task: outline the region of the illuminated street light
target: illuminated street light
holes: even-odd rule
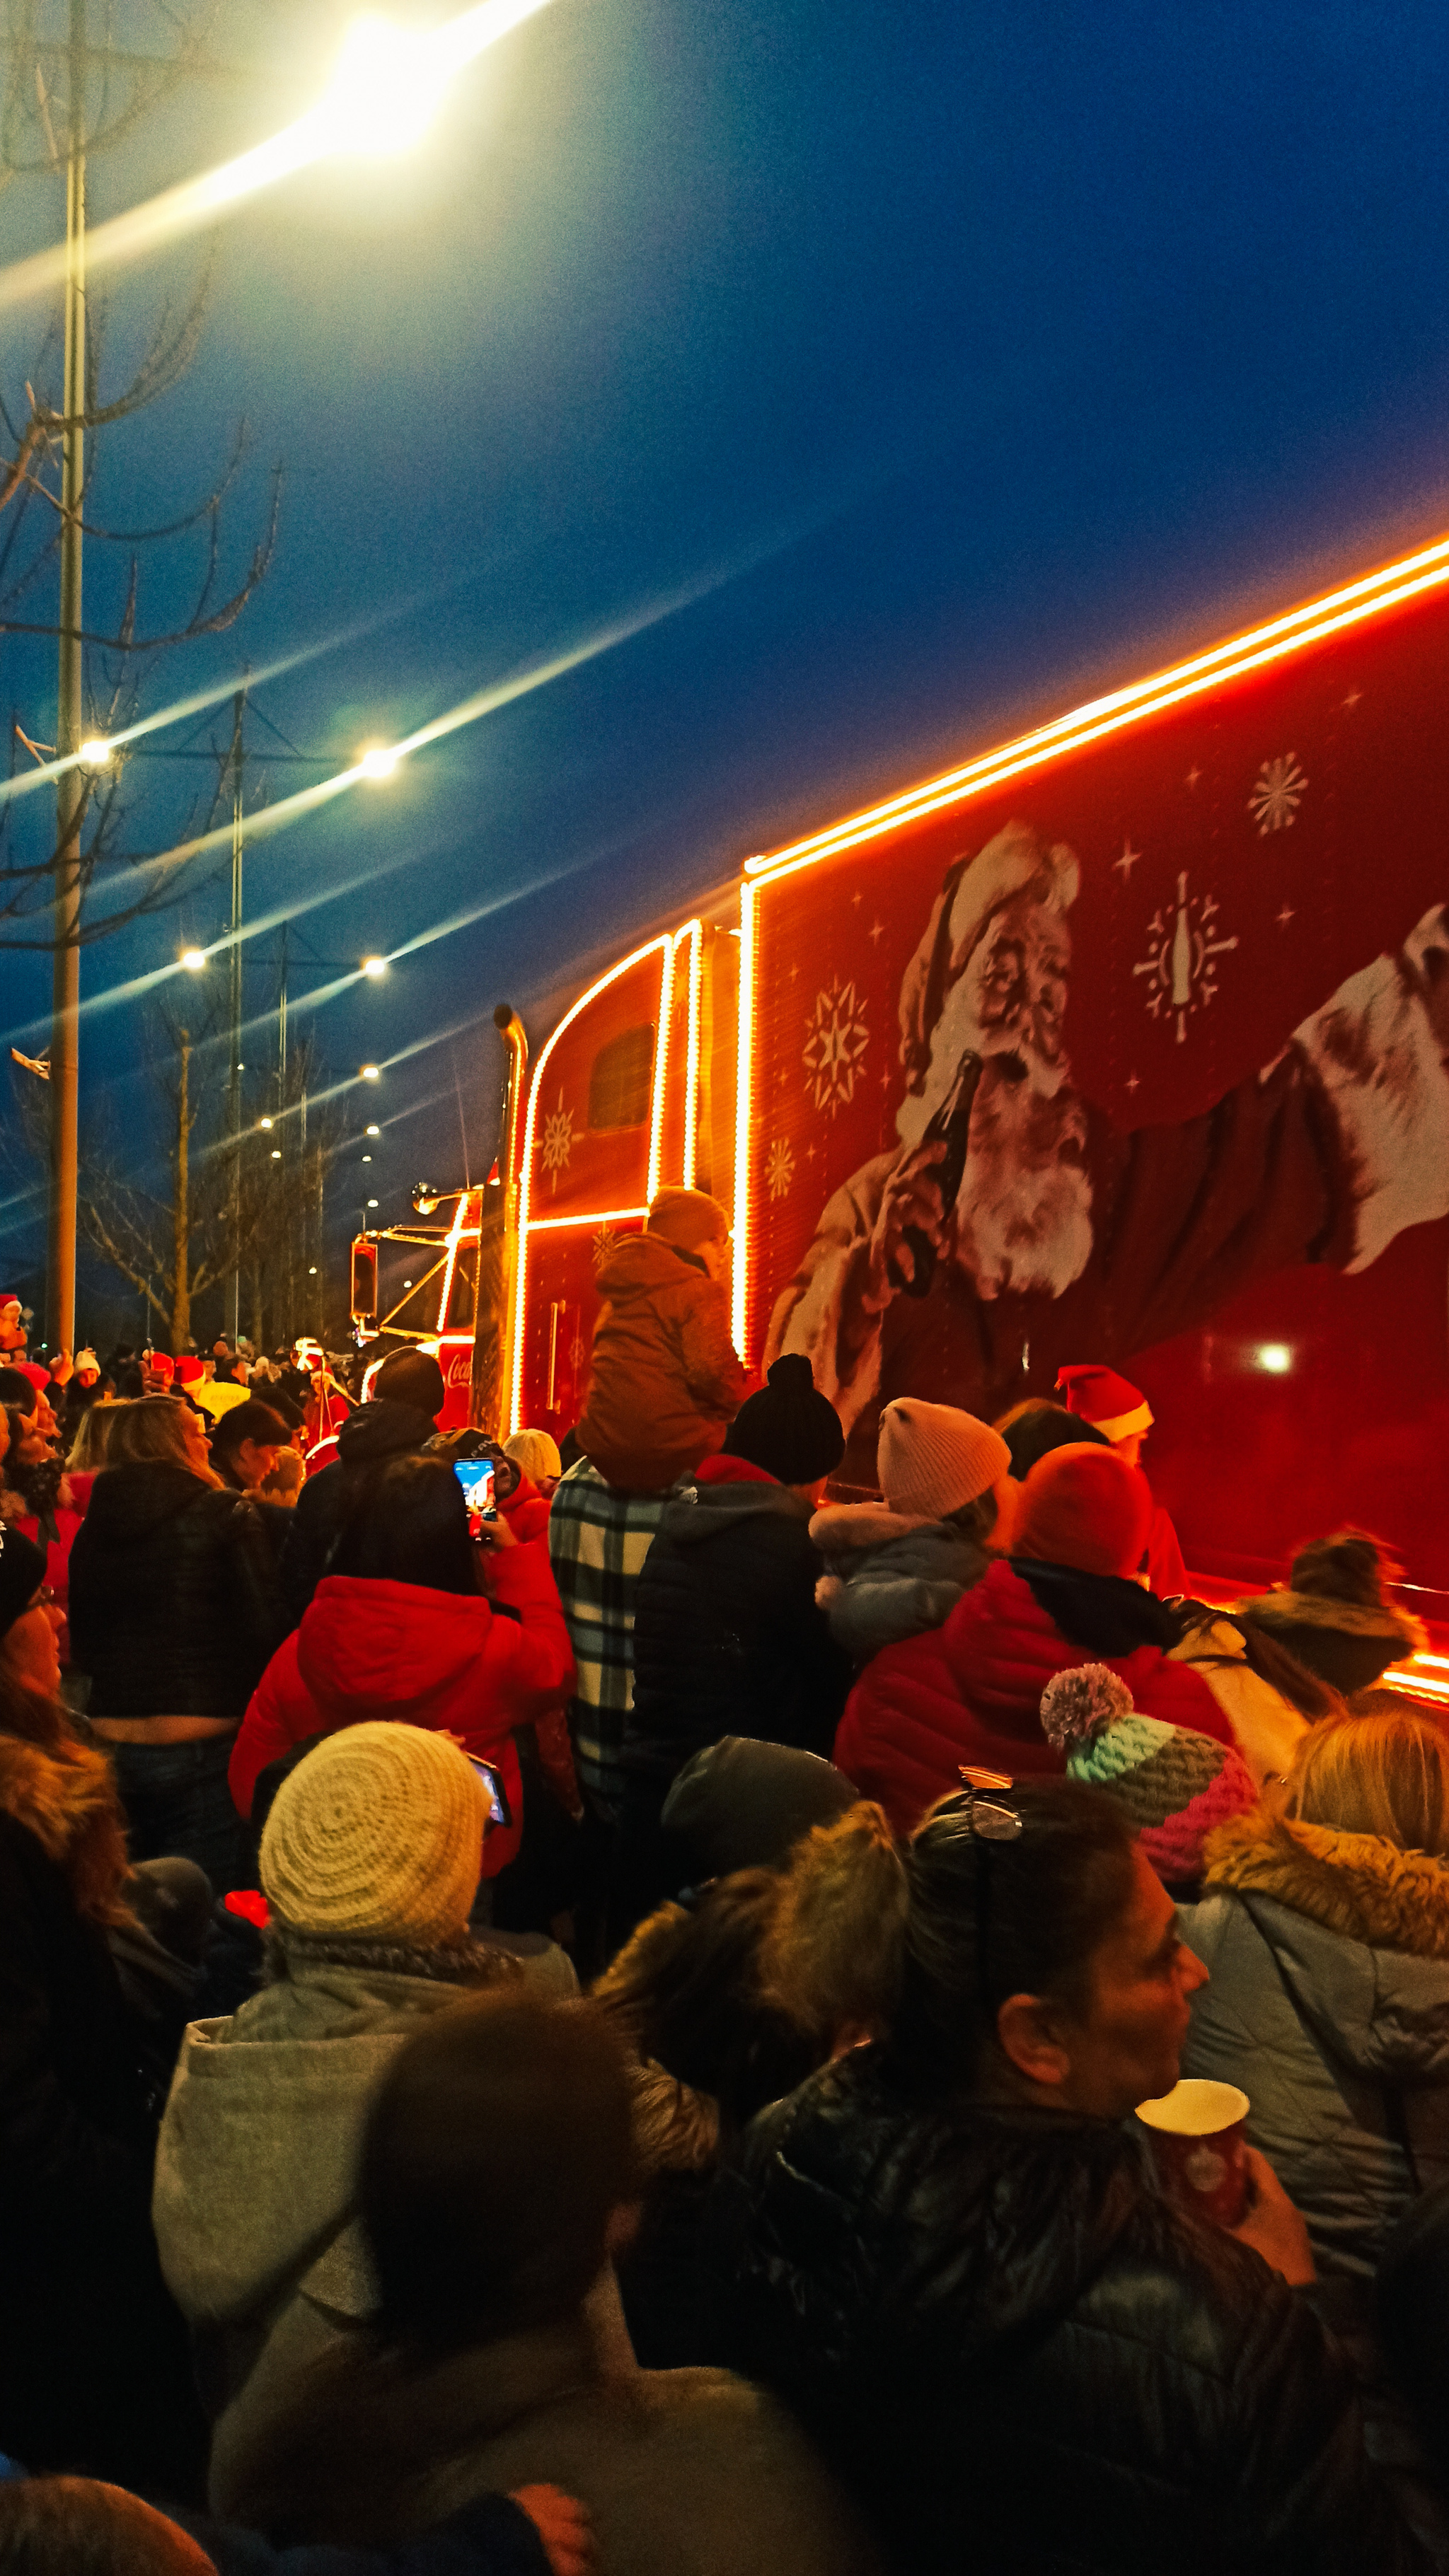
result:
[[[370,1164],[373,1158],[370,1154],[364,1154],[361,1159],[364,1164]]]
[[[370,13],[355,20],[347,32],[333,76],[314,114],[327,132],[332,149],[350,153],[388,155],[404,151],[420,140],[440,107],[453,68],[437,43]]]
[[[82,764],[89,768],[98,769],[105,767],[112,757],[112,745],[104,739],[99,737],[86,740],[80,747],[78,757]]]
[[[314,1276],[318,1275],[317,1267],[314,1265],[309,1267],[308,1276]]]
[[[371,1081],[377,1081],[380,1077],[380,1068],[374,1064],[363,1065],[360,1070],[361,1078]]]
[[[273,1119],[269,1116],[263,1116],[259,1122],[260,1127],[264,1130],[270,1131],[273,1127],[274,1123]]]
[[[368,1125],[365,1132],[370,1137],[376,1137],[380,1136],[380,1126],[374,1123]]]
[[[379,1204],[377,1199],[375,1197],[367,1199],[367,1207],[370,1209],[376,1209]]]
[[[401,755],[397,750],[386,746],[372,746],[365,750],[356,765],[363,776],[375,781],[385,780],[394,774],[399,765]],[[370,960],[364,971],[374,971]]]
[[[373,955],[362,960],[362,971],[365,976],[375,980],[385,976],[388,971],[388,962],[384,957]]]
[[[199,972],[204,970],[208,961],[204,951],[196,948],[191,948],[182,953],[180,964],[190,972]]]
[[[272,1149],[271,1159],[277,1160],[282,1159],[282,1153],[281,1149]]]

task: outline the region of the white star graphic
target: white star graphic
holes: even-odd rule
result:
[[[1190,790],[1194,790],[1202,775],[1200,768],[1195,764],[1186,775],[1185,782]]]
[[[1285,928],[1295,916],[1294,908],[1285,902],[1276,917],[1280,926]]]
[[[1129,840],[1124,841],[1123,853],[1113,862],[1114,869],[1122,873],[1126,882],[1130,882],[1130,874],[1132,867],[1136,864],[1143,854],[1133,848]]]
[[[1139,1086],[1139,1078],[1134,1072],[1127,1077],[1126,1088],[1129,1094],[1134,1093]]]
[[[873,945],[878,943],[880,937],[884,935],[885,925],[877,919],[873,924],[869,934],[872,940]]]
[[[1355,686],[1345,697],[1341,702],[1344,709],[1351,711],[1355,709],[1361,700],[1362,694]]]

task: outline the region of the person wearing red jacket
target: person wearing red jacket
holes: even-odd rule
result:
[[[302,1622],[268,1664],[245,1713],[229,1766],[229,1783],[239,1812],[248,1815],[261,1768],[304,1739],[366,1720],[397,1720],[448,1733],[471,1755],[497,1764],[513,1818],[488,1838],[484,1875],[492,1878],[516,1855],[521,1837],[522,1780],[512,1731],[546,1714],[572,1685],[572,1655],[545,1547],[535,1539],[518,1541],[503,1512],[491,1529],[492,1554],[486,1592],[461,1488],[445,1460],[415,1454],[392,1457],[360,1496]]]
[[[958,1788],[962,1763],[1018,1776],[1061,1773],[1065,1756],[1047,1741],[1040,1720],[1041,1693],[1056,1672],[1091,1661],[1105,1664],[1125,1680],[1139,1712],[1232,1744],[1233,1730],[1205,1677],[1170,1656],[1182,1637],[1180,1623],[1166,1605],[1132,1579],[1146,1544],[1154,1506],[1145,1477],[1107,1448],[1083,1445],[1057,1449],[1038,1461],[1025,1480],[1010,1559],[999,1558],[957,1604],[942,1628],[884,1649],[867,1665],[848,1701],[834,1744],[834,1761],[866,1797],[880,1800],[898,1833],[909,1833],[936,1799]]]

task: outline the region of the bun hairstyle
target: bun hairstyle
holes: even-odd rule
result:
[[[1072,1781],[1035,1779],[1015,1786],[1004,1797],[1024,1822],[1015,1840],[986,1842],[972,1831],[966,1797],[959,1792],[938,1802],[915,1831],[905,1857],[908,1904],[903,1936],[901,1986],[889,2047],[900,2080],[932,2096],[975,2087],[995,2036],[996,2013],[1010,1994],[1052,1996],[1079,2013],[1090,1995],[1093,1955],[1130,1901],[1134,1876],[1134,1834],[1123,1809],[1102,1790]],[[980,1873],[990,1872],[988,1955],[981,1955],[980,1932],[988,1914]]]
[[[778,1908],[762,1949],[761,1972],[766,1991],[811,2032],[823,2060],[845,2032],[879,2035],[889,2027],[898,1995],[908,1898],[907,1877],[900,1852],[883,1808],[862,1800],[830,1824],[815,1828],[797,1847],[781,1885]]]

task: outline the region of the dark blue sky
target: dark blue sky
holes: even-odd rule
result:
[[[1439,5],[1164,8],[1123,0],[938,7],[933,0],[556,0],[465,75],[430,140],[407,162],[329,168],[283,185],[226,226],[206,344],[188,382],[104,456],[95,505],[122,524],[165,515],[206,476],[241,411],[256,442],[230,524],[237,563],[253,539],[271,457],[288,467],[276,565],[239,627],[156,672],[152,702],[330,637],[336,648],[262,687],[256,703],[299,744],[343,753],[428,720],[512,669],[684,598],[632,639],[422,755],[393,786],[356,794],[256,851],[247,907],[271,912],[362,874],[365,885],[296,919],[291,987],[332,980],[322,966],[494,907],[316,1013],[316,1038],[336,1073],[388,1058],[375,1189],[393,1215],[417,1173],[457,1170],[459,1082],[479,1155],[491,1149],[495,999],[517,1002],[536,1041],[591,966],[728,879],[740,859],[1449,522],[1448,49]],[[348,9],[228,0],[216,47],[247,76],[198,86],[95,174],[96,215],[262,137],[317,94]],[[91,996],[221,929],[226,897],[217,885],[85,958]],[[87,1020],[82,1086],[125,1127],[146,1119],[132,1007]],[[115,362],[195,268],[191,252],[111,284]],[[55,237],[64,213],[54,185],[30,181],[4,197],[7,257]],[[7,642],[6,704],[49,740],[50,657]],[[48,1006],[48,960],[1,958],[7,1021],[24,1026]],[[137,762],[138,832],[163,837],[183,770]],[[31,369],[39,314],[8,315],[0,334],[6,392]],[[23,1269],[44,1235],[10,1179],[3,1266]],[[164,621],[183,591],[165,564],[143,573],[143,612]],[[268,1000],[273,936],[248,950],[252,1000]],[[94,563],[87,605],[114,600],[120,567]]]

